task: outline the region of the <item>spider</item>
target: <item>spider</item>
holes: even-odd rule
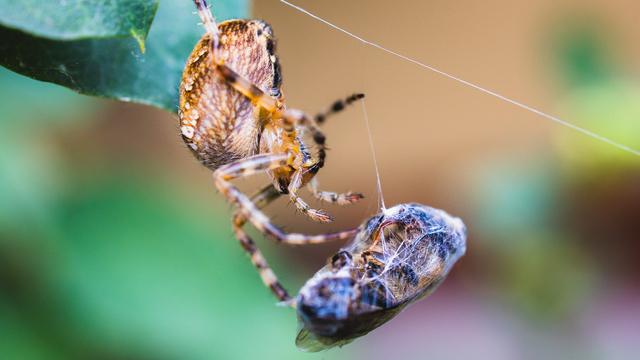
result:
[[[353,241],[342,249],[302,287],[296,299],[299,328],[296,344],[300,350],[313,352],[344,345],[382,325],[397,315],[410,304],[429,295],[443,280],[454,264],[466,252],[466,228],[463,222],[441,210],[415,203],[398,205],[384,210],[363,223]]]
[[[355,229],[324,235],[309,235],[281,232],[260,210],[281,195],[287,194],[292,203],[303,213],[318,221],[332,221],[331,217],[321,211],[310,208],[298,195],[298,190],[307,184],[317,199],[343,205],[352,203],[364,197],[357,193],[338,194],[318,190],[314,177],[326,161],[325,136],[317,125],[365,95],[355,94],[336,102],[313,118],[299,110],[284,108],[281,71],[271,27],[259,20],[231,20],[216,24],[204,0],[194,0],[199,14],[204,23],[206,33],[195,47],[188,60],[181,80],[179,114],[182,138],[199,161],[214,171],[215,184],[228,201],[237,206],[233,219],[234,233],[258,270],[265,285],[284,303],[291,300],[253,241],[242,228],[248,221],[267,237],[279,243],[296,244],[320,243],[335,239],[346,239],[359,231]],[[272,182],[249,198],[231,183],[232,179],[245,177],[260,172],[267,172]],[[317,158],[310,154],[300,137],[307,130],[318,148]]]

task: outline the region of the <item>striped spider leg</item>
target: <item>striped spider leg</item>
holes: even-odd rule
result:
[[[262,279],[265,284],[275,295],[281,301],[286,302],[290,305],[295,307],[295,303],[285,289],[280,283],[251,237],[247,234],[243,228],[247,221],[252,216],[263,216],[260,210],[267,205],[280,196],[280,194],[271,183],[253,196],[250,200],[253,204],[253,208],[239,207],[236,211],[233,217],[234,232],[240,242],[242,247],[248,254],[253,264],[257,268]],[[260,230],[277,242],[293,244],[305,244],[320,243],[331,240],[338,239],[345,239],[354,235],[358,230],[356,229],[324,235],[284,234],[267,222],[265,225],[265,230]]]
[[[256,245],[243,228],[248,219],[245,211],[246,207],[239,207],[234,214],[233,219],[234,232],[244,250],[248,253],[253,264],[257,268],[264,283],[276,296],[280,301],[290,302],[291,298],[280,283]],[[338,193],[317,190],[317,181],[315,177],[307,184],[317,199],[341,205],[353,203],[362,198],[362,194],[356,193],[336,194]],[[282,195],[273,185],[269,184],[252,196],[250,200],[255,208],[254,212],[260,221],[264,221],[264,217],[260,217],[260,210]],[[359,94],[355,94],[337,101],[314,117],[318,124],[323,124],[326,118],[344,109],[346,105],[350,104],[363,96]],[[346,232],[315,236],[308,236],[296,233],[298,239],[303,239],[303,243],[316,243],[336,239],[348,238],[356,231],[351,230]],[[278,241],[284,237],[276,229],[267,222],[261,231],[265,234],[269,234]]]
[[[318,185],[317,179],[313,178],[308,185],[310,190],[316,199],[325,201],[331,203],[336,203],[340,205],[345,205],[353,203],[362,198],[362,195],[358,193],[354,193],[350,192],[345,194],[338,194],[333,192],[321,191],[317,189]],[[338,100],[328,107],[317,114],[314,118],[317,124],[322,125],[328,117],[344,110],[345,106],[349,105],[358,100],[363,98],[364,94],[354,94],[346,98]]]

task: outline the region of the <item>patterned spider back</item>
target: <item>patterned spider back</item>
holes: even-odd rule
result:
[[[210,35],[206,34],[197,44],[187,62],[183,75],[180,90],[180,104],[179,113],[183,139],[200,162],[214,170],[221,166],[259,153],[260,136],[263,128],[269,119],[269,114],[264,112],[247,97],[236,90],[229,82],[229,77],[221,73],[219,68],[213,64],[212,47]],[[280,100],[282,99],[282,79],[271,28],[260,20],[229,20],[218,25],[220,34],[217,55],[225,65],[266,93]]]

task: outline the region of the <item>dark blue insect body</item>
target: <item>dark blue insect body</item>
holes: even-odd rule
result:
[[[352,242],[335,255],[326,266],[316,273],[301,289],[296,299],[299,328],[296,344],[303,351],[318,351],[346,344],[380,326],[401,312],[406,306],[430,294],[443,280],[457,259],[466,252],[466,227],[460,219],[451,216],[444,211],[415,203],[398,205],[384,210],[361,225],[360,230]]]

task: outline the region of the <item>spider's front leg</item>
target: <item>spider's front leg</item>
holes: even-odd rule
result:
[[[362,194],[350,192],[342,194],[318,190],[318,184],[316,178],[314,178],[309,182],[308,187],[316,199],[328,202],[334,204],[336,203],[342,205],[352,204],[365,197]],[[364,94],[355,93],[345,98],[337,100],[329,106],[316,114],[314,118],[317,125],[323,125],[327,118],[336,114],[345,109],[347,106],[352,104],[358,100],[364,98]]]
[[[352,204],[361,199],[365,197],[359,193],[354,193],[350,192],[342,194],[332,192],[317,190],[318,183],[315,178],[310,181],[308,185],[309,189],[313,194],[316,199],[331,203],[333,204],[344,205]]]
[[[324,123],[328,117],[336,114],[345,109],[346,106],[350,105],[356,101],[364,98],[364,94],[355,93],[343,99],[339,99],[326,108],[317,113],[314,118],[316,123],[320,125]]]
[[[250,81],[225,64],[219,53],[220,43],[220,32],[218,27],[210,12],[205,0],[194,0],[200,17],[203,20],[205,28],[211,39],[212,54],[211,59],[212,63],[227,80],[230,85],[236,90],[254,101],[258,102],[264,108],[272,112],[281,106],[280,102],[267,94]]]
[[[312,171],[314,175],[319,169],[323,167],[326,157],[325,136],[322,132],[317,124],[308,115],[301,111],[293,109],[284,111],[280,115],[283,121],[283,127],[285,132],[288,137],[294,137],[296,130],[296,125],[304,128],[310,130],[314,141],[318,146],[318,161],[313,165],[313,170],[309,168],[305,168],[304,165],[297,168],[291,176],[288,191],[290,199],[299,210],[313,219],[320,221],[333,221],[332,217],[318,210],[312,209],[297,194],[298,189],[303,185],[303,171]]]
[[[298,110],[287,110],[283,117],[285,129],[294,128],[294,123],[310,131],[314,141],[318,146],[318,162],[314,166],[316,172],[323,166],[326,158],[325,136],[320,129],[318,125],[313,119],[303,112]],[[297,196],[297,191],[302,185],[302,178],[303,168],[299,168],[292,176],[288,190],[291,201],[304,213],[310,215],[314,220],[328,221],[332,220],[330,216],[316,210],[309,209],[308,205]],[[315,197],[322,200],[343,205],[352,203],[363,198],[363,194],[354,193],[340,194],[329,192],[318,191],[315,177],[308,183]],[[353,100],[361,98],[361,93],[348,98]]]
[[[216,185],[219,190],[227,199],[230,202],[237,205],[245,214],[247,218],[257,229],[275,242],[296,245],[300,245],[325,242],[329,240],[338,239],[345,239],[354,234],[359,230],[355,229],[326,235],[309,235],[293,233],[285,234],[274,225],[270,221],[256,206],[249,198],[229,181],[235,178],[244,177],[257,173],[284,166],[288,163],[290,156],[286,154],[258,154],[218,168],[214,173],[214,178]]]
[[[247,251],[253,263],[258,270],[265,285],[282,301],[289,301],[290,297],[281,285],[253,241],[243,229],[247,220],[253,224],[258,230],[275,242],[299,245],[305,244],[322,243],[330,240],[345,239],[357,233],[359,229],[355,229],[324,235],[308,235],[293,233],[285,234],[274,225],[270,221],[258,208],[265,206],[280,194],[272,194],[276,190],[265,189],[251,200],[229,181],[235,178],[243,177],[260,172],[284,166],[290,161],[290,155],[284,154],[259,154],[221,167],[214,172],[216,186],[229,202],[236,204],[238,208],[234,216],[234,231],[243,248]]]

